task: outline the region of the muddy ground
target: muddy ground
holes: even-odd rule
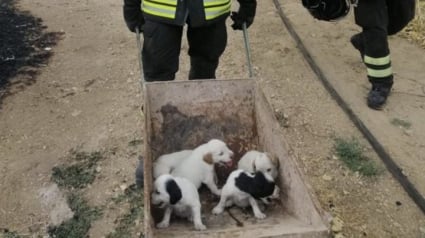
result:
[[[125,26],[121,11],[122,1],[108,0],[45,1],[39,0],[1,1],[0,24],[1,28],[0,129],[0,236],[18,235],[24,237],[45,236],[76,214],[67,204],[71,193],[87,201],[89,207],[96,208],[87,233],[92,237],[138,237],[143,233],[141,212],[134,186],[134,172],[139,156],[143,154],[143,118],[139,110],[143,102],[140,88],[135,37]],[[259,2],[257,17],[249,32],[255,76],[280,119],[292,156],[298,160],[324,210],[343,221],[343,226],[335,233],[349,237],[425,237],[425,216],[385,168],[371,147],[325,89],[300,53],[295,42],[284,26],[272,0]],[[384,111],[372,111],[365,106],[365,97],[368,87],[363,66],[356,51],[349,44],[349,36],[360,30],[353,23],[352,15],[337,23],[324,23],[315,21],[307,14],[298,1],[280,1],[283,9],[315,59],[338,91],[381,142],[420,191],[424,191],[424,119],[425,51],[407,40],[395,35],[390,41],[397,84]],[[365,177],[351,171],[334,155],[334,137],[357,138],[365,147],[365,154],[378,163],[383,170],[377,177]],[[52,180],[52,168],[78,164],[74,152],[89,153],[101,152],[102,156],[92,167],[96,177],[91,183],[77,188],[58,186]],[[219,79],[248,78],[242,34],[228,27],[229,43],[221,61],[217,75]],[[187,44],[183,43],[180,68],[177,79],[186,80],[188,71]],[[410,123],[409,129],[393,123],[395,118]]]

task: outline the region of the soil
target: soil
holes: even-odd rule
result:
[[[46,235],[48,226],[69,218],[70,213],[60,192],[50,180],[52,168],[65,163],[70,150],[95,151],[114,151],[98,164],[96,181],[83,191],[92,206],[104,206],[103,216],[92,224],[89,233],[90,237],[104,237],[116,229],[118,217],[128,209],[128,204],[110,206],[111,198],[115,198],[134,182],[134,171],[143,152],[143,117],[140,110],[143,102],[140,86],[135,35],[127,30],[122,17],[122,2],[113,0],[87,0],[63,1],[22,0],[18,2],[6,0],[0,2],[1,52],[0,101],[0,231],[13,231],[23,236],[34,237]],[[343,228],[334,226],[335,234],[351,237],[425,237],[425,216],[391,175],[367,142],[326,90],[301,54],[296,43],[285,28],[273,1],[259,1],[256,20],[248,30],[254,70],[254,80],[258,80],[280,121],[290,148],[290,154],[298,160],[321,205]],[[295,28],[311,54],[337,91],[388,151],[421,193],[425,195],[425,150],[425,70],[425,51],[413,43],[398,36],[391,37],[390,42],[396,82],[391,96],[384,110],[376,112],[365,107],[365,97],[369,87],[359,55],[349,44],[349,37],[359,31],[351,15],[339,22],[333,23],[319,22],[311,18],[298,1],[279,1],[284,12]],[[370,178],[349,171],[335,155],[333,148],[335,137],[358,138],[365,147],[365,153],[379,164],[383,171],[380,175]],[[231,30],[229,18],[228,46],[221,60],[217,75],[218,79],[247,78],[248,74],[242,32]],[[186,41],[182,46],[180,69],[176,80],[186,80],[189,67]],[[135,220],[132,238],[143,232],[140,220]],[[395,118],[409,123],[411,127],[404,127],[394,123]]]

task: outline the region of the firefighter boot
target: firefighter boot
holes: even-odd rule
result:
[[[358,50],[360,53],[362,61],[363,61],[364,55],[364,47],[362,35],[363,34],[359,33],[354,35],[353,35],[350,40],[350,41],[354,48]]]
[[[369,91],[367,99],[367,105],[371,108],[377,110],[381,110],[383,105],[385,104],[388,96],[389,96],[392,86],[392,82],[390,83],[376,83],[372,82],[372,89]]]

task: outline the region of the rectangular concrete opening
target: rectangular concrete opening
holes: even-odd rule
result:
[[[237,80],[209,80],[181,81],[146,83],[144,87],[145,141],[145,185],[144,189],[145,197],[145,231],[146,237],[300,237],[327,237],[329,233],[329,223],[325,221],[323,213],[302,174],[296,160],[288,154],[288,147],[281,129],[270,106],[261,90],[253,79],[239,79]],[[280,163],[278,185],[281,190],[281,200],[271,206],[266,207],[265,211],[267,218],[263,220],[257,220],[253,215],[251,209],[242,209],[234,207],[217,216],[213,215],[211,211],[219,200],[206,189],[200,188],[203,222],[207,227],[207,231],[195,231],[192,223],[182,219],[172,219],[169,228],[156,230],[155,225],[162,217],[163,212],[150,205],[150,196],[152,189],[152,162],[162,154],[173,152],[185,149],[191,149],[213,138],[221,139],[226,142],[230,149],[235,152],[233,168],[216,167],[219,186],[223,184],[227,176],[236,166],[238,161],[245,152],[254,149],[267,152],[278,158]]]

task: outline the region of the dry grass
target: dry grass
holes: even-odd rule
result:
[[[402,32],[401,35],[417,43],[424,48],[425,48],[425,0],[418,0],[417,2],[415,19],[411,22],[409,24]]]

